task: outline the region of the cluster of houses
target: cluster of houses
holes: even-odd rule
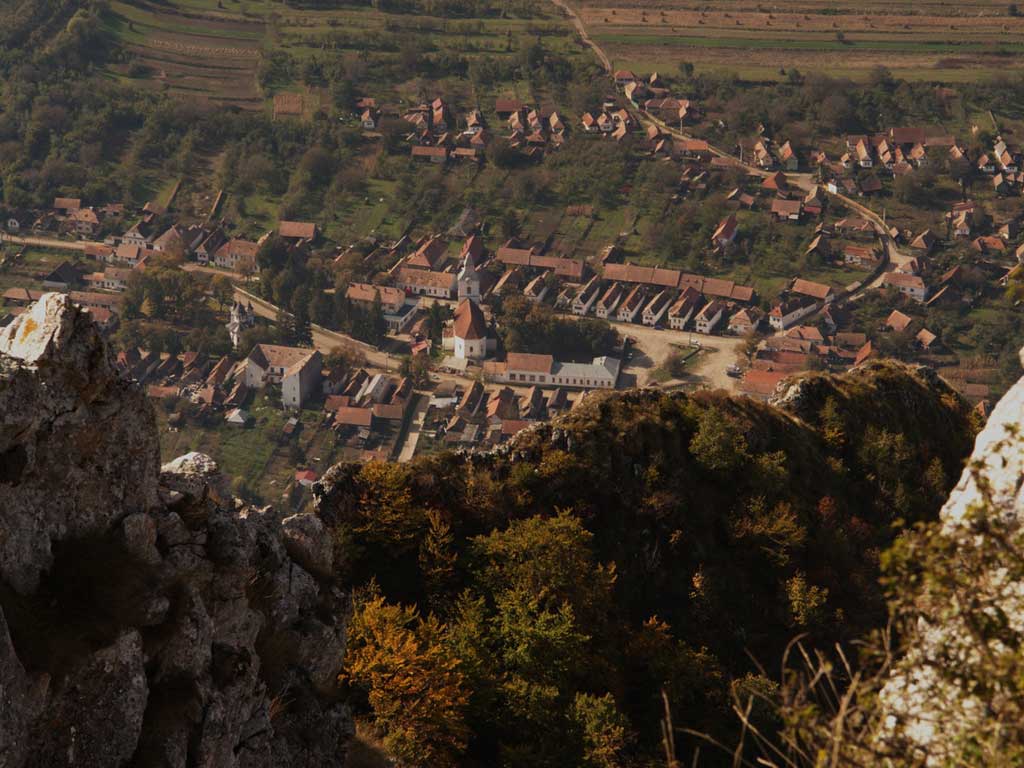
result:
[[[552,389],[534,385],[525,390],[515,390],[507,386],[488,387],[478,381],[466,384],[445,380],[433,392],[425,418],[423,432],[429,435],[433,443],[448,448],[460,448],[466,450],[487,450],[506,441],[515,434],[532,425],[546,421],[582,402],[583,394],[572,394],[564,388],[558,387]]]
[[[357,369],[339,377],[327,377],[324,382],[324,409],[331,426],[338,439],[345,447],[389,455],[393,449],[402,424],[415,400],[412,383],[408,378],[399,379],[382,373],[372,374],[363,369]]]
[[[404,112],[400,118],[412,127],[405,138],[411,145],[411,155],[414,159],[438,164],[461,160],[480,161],[493,133],[479,108],[471,110],[460,119],[455,117],[443,98],[437,97],[432,102],[418,105]],[[509,147],[532,159],[541,159],[546,151],[562,146],[566,137],[566,125],[562,117],[553,109],[532,107],[516,99],[500,98],[495,101],[495,112],[499,120],[504,122],[508,132],[504,137]],[[375,130],[379,125],[381,113],[373,98],[361,98],[355,104],[364,130]]]

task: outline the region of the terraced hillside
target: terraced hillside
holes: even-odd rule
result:
[[[1012,15],[1016,6],[989,0],[967,3],[945,2],[880,2],[820,2],[758,3],[747,0],[657,0],[653,2],[586,0],[577,4],[583,21],[595,40],[608,52],[615,66],[641,70],[674,70],[681,61],[693,62],[699,70],[735,71],[746,79],[766,80],[782,77],[781,69],[857,76],[882,63],[903,78],[957,82],[1024,67],[1024,16]]]
[[[266,37],[266,24],[260,19],[213,14],[199,9],[180,8],[174,5],[158,6],[144,2],[111,2],[108,20],[109,27],[121,41],[130,58],[128,62],[113,69],[116,74],[133,77],[142,85],[214,102],[235,104],[245,108],[260,108],[263,100],[257,82],[257,70]]]
[[[146,0],[110,0],[105,27],[125,52],[108,70],[109,76],[175,94],[248,109],[270,108],[274,94],[292,93],[303,97],[292,99],[307,116],[322,98],[314,67],[343,67],[348,77],[362,87],[383,87],[389,91],[423,73],[434,79],[454,74],[452,88],[465,88],[467,80],[495,82],[502,76],[467,77],[471,68],[482,65],[493,71],[518,61],[523,47],[543,37],[545,49],[571,59],[589,56],[558,9],[545,0],[527,0],[501,7],[482,2],[460,14],[426,4],[405,5],[400,12],[389,12],[367,5],[316,11],[265,0],[169,0],[159,3]],[[500,83],[499,94],[531,98],[539,95],[520,91],[515,83]]]

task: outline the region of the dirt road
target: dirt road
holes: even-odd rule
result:
[[[551,0],[553,4],[563,10],[569,18],[583,42],[592,49],[609,75],[613,74],[611,60],[600,46],[591,39],[581,19],[575,11],[563,0]]]
[[[744,345],[744,339],[736,337],[721,337],[668,329],[660,329],[629,323],[611,322],[612,326],[623,336],[633,339],[632,356],[624,365],[624,373],[635,375],[637,386],[645,386],[653,383],[652,374],[667,358],[672,352],[682,349],[690,349],[692,344],[700,344],[702,351],[694,369],[694,378],[687,382],[732,391],[736,389],[737,381],[726,374],[727,369],[736,362],[736,353]]]

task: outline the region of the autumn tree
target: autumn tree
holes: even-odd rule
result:
[[[446,627],[434,618],[421,618],[414,608],[389,604],[381,597],[372,595],[356,605],[349,629],[347,650],[341,680],[365,691],[376,722],[384,731],[384,747],[401,764],[446,767],[459,765],[468,735],[464,715],[469,693],[457,659],[445,645]]]

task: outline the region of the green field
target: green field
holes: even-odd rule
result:
[[[802,2],[771,6],[722,0],[705,4],[676,0],[652,8],[627,0],[621,4],[585,0],[578,4],[580,15],[595,41],[607,51],[615,66],[643,71],[673,71],[680,61],[690,61],[701,71],[735,73],[747,80],[771,80],[780,77],[779,69],[797,68],[805,72],[822,72],[839,76],[862,77],[880,62],[905,79],[960,82],[1022,68],[1019,54],[1024,48],[1024,20],[1011,12],[1010,5],[990,2],[963,4],[942,1],[923,4],[900,1],[892,3]]]

